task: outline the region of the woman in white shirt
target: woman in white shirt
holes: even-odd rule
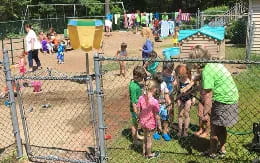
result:
[[[27,33],[27,34],[25,38],[26,44],[26,50],[28,54],[29,72],[32,72],[33,70],[33,59],[35,60],[37,67],[37,69],[42,69],[40,59],[39,61],[38,53],[38,49],[42,48],[41,47],[40,43],[37,38],[36,33],[32,30],[31,25],[27,24],[25,25],[25,29]]]

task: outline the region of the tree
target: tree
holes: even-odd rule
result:
[[[109,14],[110,12],[110,0],[105,0],[105,15]]]

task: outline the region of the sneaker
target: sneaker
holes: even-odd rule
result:
[[[159,157],[160,153],[159,152],[155,152],[153,153],[149,156],[147,156],[147,159],[151,159]]]
[[[226,155],[226,151],[218,151],[219,156],[220,158],[224,158]]]
[[[208,152],[210,151],[206,151],[201,154],[203,156],[209,157],[213,159],[215,159],[219,156],[216,154]]]
[[[165,141],[170,141],[171,139],[170,135],[168,134],[163,134],[162,137]]]
[[[160,140],[161,136],[158,132],[156,132],[153,134],[153,138],[156,140]]]

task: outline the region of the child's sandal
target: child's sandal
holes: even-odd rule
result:
[[[150,155],[145,157],[148,159],[151,159],[159,157],[160,153],[159,152],[155,152]]]

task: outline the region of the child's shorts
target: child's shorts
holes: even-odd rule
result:
[[[133,125],[137,125],[138,123],[137,118],[137,114],[134,112],[129,112],[131,113],[132,123]]]
[[[169,116],[168,111],[165,104],[161,105],[160,104],[160,109],[159,113],[161,120],[167,121],[169,118]]]

